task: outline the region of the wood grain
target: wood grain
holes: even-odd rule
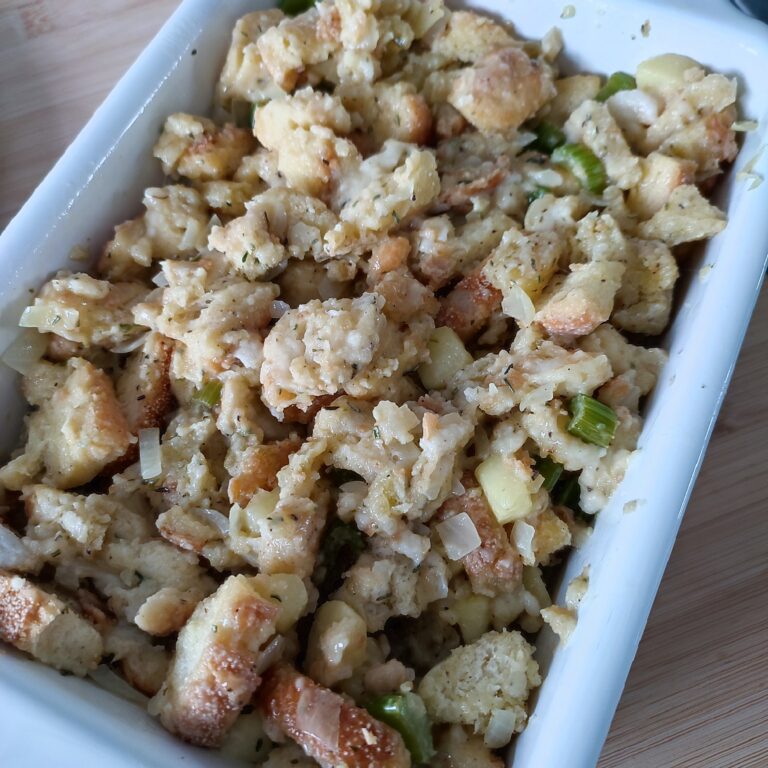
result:
[[[600,768],[755,768],[768,766],[768,730],[764,724],[768,700],[768,666],[765,651],[768,604],[764,594],[768,581],[768,484],[763,477],[768,463],[768,356],[768,295],[763,291],[697,486],[600,762]],[[0,170],[0,228],[5,224],[79,130],[102,99],[176,6],[176,0],[105,0],[97,4],[73,0],[0,0]]]

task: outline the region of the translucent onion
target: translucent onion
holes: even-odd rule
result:
[[[208,508],[198,508],[199,515],[216,528],[222,536],[226,538],[229,534],[230,522],[228,517],[217,510]]]
[[[196,221],[190,221],[186,228],[178,247],[178,251],[185,251],[191,249],[199,242],[202,231],[202,225]]]
[[[737,121],[732,124],[731,129],[738,132],[751,132],[756,130],[758,126],[758,122],[755,120],[745,120],[741,121]]]
[[[169,286],[169,282],[164,272],[161,270],[151,278],[152,283],[159,287],[163,288]]]
[[[158,477],[162,471],[160,444],[160,436],[158,427],[139,430],[139,448],[141,475],[143,479],[148,480]]]
[[[535,315],[535,307],[530,297],[525,290],[518,285],[514,283],[504,291],[504,296],[502,300],[502,312],[507,316],[514,319],[522,326],[527,326],[532,323]]]
[[[120,697],[126,700],[145,706],[148,702],[148,698],[128,684],[125,680],[105,665],[101,665],[89,672],[88,677],[100,688],[112,694]]]
[[[46,336],[33,329],[28,329],[21,332],[3,353],[1,359],[9,367],[23,375],[29,374],[34,366],[44,354],[47,346]]]
[[[284,315],[290,308],[289,304],[283,301],[279,300],[273,300],[271,304],[271,317],[274,319],[278,319]]]
[[[341,698],[327,689],[313,687],[306,687],[302,692],[298,702],[296,716],[296,725],[298,729],[312,735],[319,740],[322,746],[329,750],[335,751],[338,747]]]
[[[658,118],[660,111],[660,103],[653,95],[638,89],[620,91],[611,96],[606,103],[611,114],[618,122],[623,123],[636,122],[646,126],[650,125]]]
[[[21,539],[10,529],[0,523],[0,568],[7,570],[20,570],[22,571],[34,569],[36,564],[36,558]]]
[[[149,334],[147,332],[132,339],[130,339],[119,345],[112,347],[111,351],[118,354],[127,354],[143,346]]]
[[[500,748],[508,744],[514,734],[517,721],[517,715],[513,710],[493,709],[491,716],[484,738],[484,742],[489,748],[494,749]]]
[[[76,328],[79,321],[79,310],[68,308],[61,308],[57,310],[41,305],[35,304],[25,309],[18,323],[20,327],[29,328],[37,328],[47,330],[56,330],[56,326],[69,330]]]
[[[269,668],[275,664],[281,659],[285,649],[286,643],[286,638],[282,635],[277,635],[270,641],[261,653],[255,670],[256,674],[260,676]]]
[[[437,524],[436,529],[441,539],[447,555],[452,560],[459,560],[475,550],[481,543],[481,539],[473,522],[467,513],[463,512]]]
[[[525,565],[535,565],[535,555],[533,545],[533,540],[535,533],[535,528],[522,520],[516,520],[513,526],[513,540],[517,549],[521,556],[522,560]]]
[[[559,187],[563,182],[563,176],[558,172],[553,169],[546,168],[533,171],[526,174],[537,184],[549,188]]]

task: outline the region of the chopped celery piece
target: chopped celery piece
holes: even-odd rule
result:
[[[420,696],[414,693],[393,693],[376,697],[367,703],[367,709],[374,717],[399,732],[413,759],[414,766],[428,762],[435,754],[432,737],[431,726],[425,706]]]
[[[619,91],[636,89],[637,85],[634,77],[627,73],[619,71],[610,75],[606,82],[597,93],[596,100],[603,102]]]
[[[567,507],[575,512],[580,512],[580,498],[579,473],[565,473],[557,485],[553,494],[554,500],[557,505]]]
[[[589,148],[581,144],[566,144],[556,148],[552,154],[552,161],[565,166],[578,180],[583,187],[594,194],[601,194],[607,183],[607,176],[602,162]]]
[[[295,16],[306,11],[315,4],[315,0],[278,0],[277,7],[287,15],[290,16]]]
[[[613,439],[618,421],[616,414],[610,407],[587,395],[579,394],[572,398],[569,404],[569,410],[571,418],[567,426],[568,432],[586,442],[603,447],[608,447]]]
[[[537,185],[534,189],[527,194],[527,198],[529,205],[535,200],[540,198],[547,194],[549,194],[551,190],[548,188],[543,186]]]
[[[543,476],[544,480],[542,487],[549,492],[555,487],[564,469],[563,465],[548,457],[541,457],[536,459],[535,464],[536,471]]]
[[[222,383],[218,381],[209,381],[194,394],[194,399],[204,404],[210,408],[212,408],[219,404],[221,396],[222,387]]]
[[[533,130],[536,135],[536,139],[529,147],[545,154],[550,154],[559,146],[565,143],[566,139],[564,132],[559,128],[551,123],[543,121]]]

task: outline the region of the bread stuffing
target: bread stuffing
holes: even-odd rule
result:
[[[152,154],[158,173],[130,220],[117,224],[90,271],[52,273],[19,318],[35,356],[16,364],[29,410],[16,449],[0,465],[0,640],[19,652],[71,675],[119,675],[165,729],[186,742],[265,766],[501,768],[504,748],[525,728],[541,675],[535,656],[536,633],[546,624],[564,641],[580,629],[575,605],[554,595],[555,571],[601,513],[631,465],[643,426],[644,403],[666,362],[660,339],[673,314],[681,257],[726,226],[726,216],[708,196],[736,154],[737,82],[682,56],[660,56],[640,64],[635,75],[561,71],[563,38],[555,29],[542,40],[524,40],[505,21],[471,10],[451,11],[439,0],[296,0],[237,20],[207,114],[177,112],[158,122]]]

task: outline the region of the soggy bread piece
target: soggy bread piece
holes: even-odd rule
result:
[[[472,67],[462,70],[452,83],[448,100],[470,123],[483,132],[507,131],[516,129],[546,103],[555,93],[551,75],[541,63],[531,59],[521,49],[510,47],[489,54]]]
[[[518,632],[493,632],[485,633],[477,642],[453,650],[448,658],[431,669],[424,677],[419,687],[419,692],[433,721],[445,723],[461,723],[474,726],[475,733],[485,733],[495,709],[513,713],[515,720],[514,731],[521,731],[527,719],[525,702],[531,689],[540,683],[538,666],[532,656],[533,649]]]
[[[40,362],[25,382],[25,394],[30,403],[39,407],[28,419],[28,438],[24,453],[5,466],[0,473],[0,481],[8,488],[20,490],[22,486],[38,478],[41,473],[43,482],[62,489],[75,487],[91,480],[106,466],[124,454],[134,440],[115,394],[112,382],[106,374],[82,358],[71,358],[65,367]]]
[[[97,666],[102,654],[102,641],[100,635],[92,625],[72,611],[58,598],[22,577],[0,571],[0,638],[45,663],[58,669],[82,676]]]

